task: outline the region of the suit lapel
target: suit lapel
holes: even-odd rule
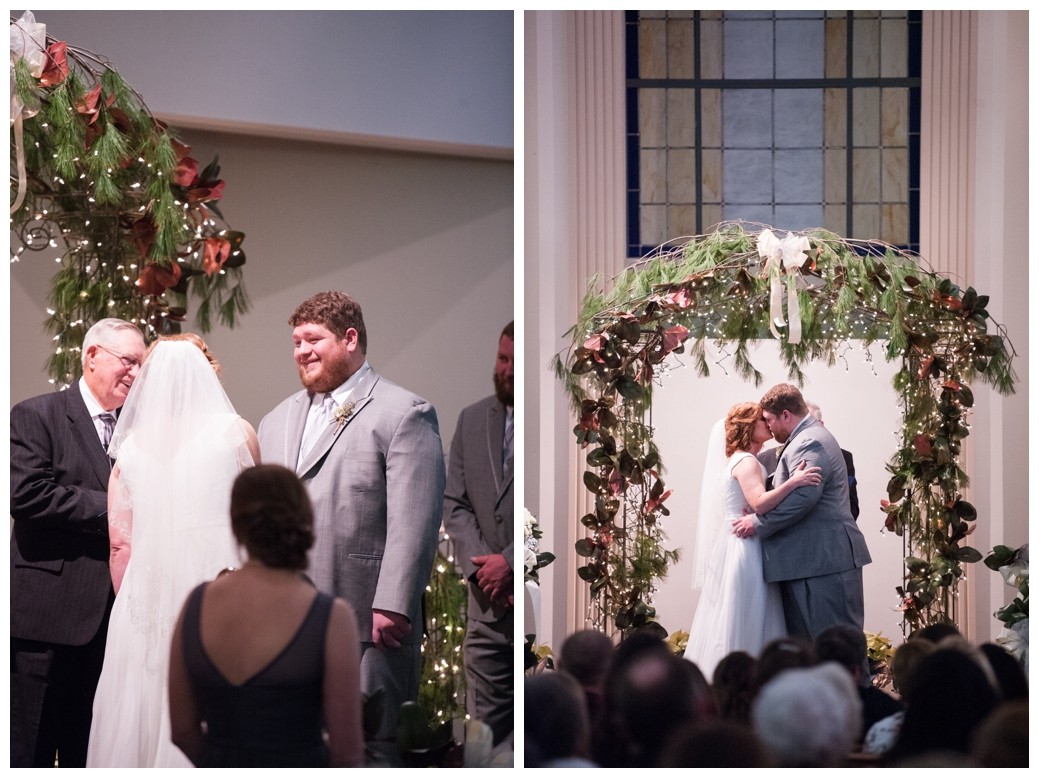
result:
[[[66,416],[74,436],[86,460],[102,485],[106,488],[111,474],[112,463],[98,438],[95,426],[77,385],[73,384],[64,394],[66,398]]]
[[[303,476],[319,464],[342,433],[372,400],[372,392],[379,379],[374,370],[370,370],[351,393],[347,404],[353,403],[349,414],[342,422],[329,424],[310,450],[299,463],[296,475]],[[309,401],[304,406],[302,425],[299,430],[295,449],[298,453],[306,423],[307,410],[309,412]]]

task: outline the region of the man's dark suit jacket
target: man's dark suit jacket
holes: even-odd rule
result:
[[[109,606],[113,590],[108,566],[107,489],[111,466],[77,384],[67,390],[35,397],[17,404],[11,411],[11,515],[14,524],[11,540],[11,637],[70,646],[84,645],[96,635]]]

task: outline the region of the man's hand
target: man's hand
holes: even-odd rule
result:
[[[473,557],[470,559],[477,567],[475,574],[476,581],[481,590],[497,603],[503,605],[511,604],[513,584],[513,571],[502,554],[492,554]]]
[[[372,641],[379,649],[384,651],[391,648],[400,648],[403,638],[408,635],[411,629],[411,624],[407,617],[401,614],[387,610],[373,609],[372,624]]]
[[[753,537],[756,533],[756,524],[753,516],[745,516],[742,518],[738,519],[733,522],[733,532],[737,537],[744,538]]]

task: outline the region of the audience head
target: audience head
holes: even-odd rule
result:
[[[890,664],[891,679],[894,690],[903,696],[912,676],[918,667],[923,658],[936,650],[935,644],[926,638],[916,638],[906,642],[896,648]]]
[[[307,552],[314,543],[312,506],[306,489],[294,472],[280,465],[262,464],[247,469],[240,473],[232,487],[230,511],[232,530],[237,540],[248,552],[249,557],[271,568],[302,570],[307,568]]]
[[[856,745],[861,728],[861,701],[852,677],[845,669],[834,663],[828,662],[820,665],[784,670],[764,685],[753,704],[752,717],[754,731],[773,754],[780,765],[786,767],[830,767],[840,765]]]
[[[756,687],[757,666],[758,660],[745,651],[734,651],[724,657],[715,668],[712,679],[712,686],[718,709],[718,713],[721,718],[746,724],[750,723],[750,706]]]
[[[694,722],[677,729],[669,739],[656,766],[664,768],[758,768],[775,766],[769,754],[756,734],[749,727],[730,721],[717,719]]]
[[[979,767],[996,768],[1028,768],[1029,757],[1028,703],[1024,698],[1001,703],[979,726],[972,741],[971,753]]]
[[[759,656],[757,666],[757,688],[761,689],[765,684],[779,673],[787,669],[811,667],[817,663],[813,644],[801,638],[791,637],[784,637],[772,641],[765,646]]]
[[[617,718],[619,727],[628,746],[626,762],[628,766],[652,766],[658,758],[664,743],[672,731],[682,724],[696,720],[713,709],[709,701],[704,699],[704,694],[709,692],[703,676],[693,664],[668,652],[647,651],[637,656],[628,663],[618,678],[610,713]]]
[[[147,357],[160,342],[169,341],[179,341],[188,342],[194,345],[203,352],[215,373],[219,374],[221,370],[220,364],[210,351],[205,341],[197,334],[189,332],[161,336],[150,344],[147,350]]]
[[[819,662],[833,661],[844,667],[853,677],[857,684],[864,685],[869,684],[869,678],[861,678],[867,661],[867,644],[865,634],[862,630],[849,625],[838,624],[828,628],[818,635],[814,642],[816,657]]]
[[[973,733],[999,702],[999,695],[980,664],[968,654],[957,648],[938,648],[922,659],[903,690],[906,706],[905,717],[897,739],[888,756],[895,763],[907,757],[931,751],[951,751],[965,753],[968,749]]]
[[[524,683],[524,719],[525,755],[525,765],[530,767],[547,766],[558,760],[588,757],[590,728],[582,693],[577,681],[565,673],[546,671],[528,677]]]
[[[603,632],[592,629],[585,629],[573,633],[565,639],[556,658],[556,669],[567,673],[574,678],[586,689],[602,689],[608,672],[614,648],[612,640]]]
[[[962,638],[962,635],[956,626],[950,623],[941,622],[931,624],[917,629],[909,635],[908,640],[913,640],[921,638],[928,640],[935,644],[948,637]]]
[[[1028,699],[1028,679],[1021,662],[1001,646],[995,643],[984,643],[979,646],[980,651],[986,658],[996,678],[999,691],[1004,700]]]

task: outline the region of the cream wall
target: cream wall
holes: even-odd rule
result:
[[[223,365],[223,383],[239,411],[255,425],[280,400],[300,387],[293,365],[288,316],[299,302],[319,290],[340,289],[357,296],[365,312],[371,365],[386,377],[426,397],[437,407],[445,450],[450,443],[460,409],[493,392],[492,375],[499,333],[514,314],[514,192],[512,150],[512,14],[504,15],[510,33],[502,38],[502,14],[476,14],[484,35],[499,41],[496,52],[469,45],[470,62],[444,61],[439,41],[449,44],[465,25],[446,28],[425,16],[423,40],[415,46],[427,63],[424,85],[431,115],[399,132],[415,141],[406,152],[393,135],[365,135],[364,146],[343,142],[357,127],[324,133],[336,143],[313,141],[320,127],[307,112],[297,112],[290,127],[282,124],[278,94],[256,91],[263,67],[241,74],[234,52],[252,64],[267,47],[267,67],[294,72],[292,100],[338,102],[326,79],[349,79],[353,98],[410,105],[414,97],[398,93],[382,59],[373,59],[368,70],[327,44],[320,64],[334,72],[306,73],[317,64],[294,49],[272,51],[256,30],[259,22],[276,23],[286,40],[303,36],[311,19],[309,14],[249,12],[247,25],[233,12],[35,12],[36,17],[75,46],[112,42],[99,52],[128,72],[168,73],[158,105],[148,104],[155,111],[183,110],[183,100],[199,105],[191,128],[180,133],[203,166],[218,152],[226,190],[220,208],[232,227],[245,233],[245,285],[253,306],[233,331],[218,325],[206,338]],[[49,390],[44,367],[51,346],[43,325],[56,249],[26,256],[10,268],[10,403]],[[399,17],[401,35],[394,36],[392,15],[377,14],[379,23],[368,35],[387,52],[414,34],[414,20],[406,14]],[[169,77],[183,60],[223,63],[207,77]],[[222,104],[236,116],[252,111],[250,124],[257,134],[223,132],[228,117],[215,113]],[[219,30],[220,50],[214,51],[207,35],[191,35],[189,22]],[[320,17],[355,28],[363,19],[345,11]],[[465,121],[482,127],[464,132],[457,126],[459,101],[466,103]],[[481,69],[479,79],[459,80],[457,70]],[[76,39],[75,26],[83,24],[85,43]]]
[[[527,92],[525,268],[528,279],[536,275],[540,294],[532,298],[529,280],[524,309],[528,331],[540,335],[537,351],[527,350],[527,393],[538,397],[539,405],[528,414],[525,498],[528,507],[536,506],[546,537],[560,560],[543,578],[544,609],[539,640],[556,647],[569,632],[587,625],[585,608],[571,606],[585,599],[587,586],[576,578],[572,539],[578,525],[581,465],[571,431],[574,423],[554,377],[546,368],[551,355],[566,345],[561,336],[572,325],[589,274],[580,257],[579,246],[598,248],[604,266],[617,261],[610,240],[614,226],[595,217],[615,207],[610,193],[581,191],[580,165],[612,164],[610,142],[588,147],[577,130],[582,114],[605,99],[596,89],[623,89],[623,83],[583,82],[575,76],[583,66],[595,66],[597,49],[579,35],[597,35],[600,46],[607,48],[622,12],[528,12],[525,19]],[[970,446],[971,497],[981,514],[971,543],[984,552],[1001,543],[1018,545],[1028,540],[1028,348],[1027,17],[1026,12],[925,12],[925,39],[963,59],[937,58],[936,68],[963,67],[971,80],[971,98],[961,107],[969,132],[970,152],[943,163],[969,167],[950,181],[924,180],[922,209],[935,214],[929,225],[932,235],[964,234],[963,219],[970,222],[968,282],[992,297],[991,314],[1007,326],[1017,352],[1018,394],[1004,399],[976,384],[978,404]],[[960,622],[974,640],[989,640],[1001,626],[990,614],[1012,594],[980,563],[970,568],[961,599]],[[657,594],[658,611],[668,614],[667,629],[687,628],[693,609],[687,578],[678,572]],[[823,379],[811,391],[828,417],[847,410],[840,387]],[[892,569],[891,580],[869,585],[867,610],[877,622],[900,575]],[[925,98],[942,107],[951,97],[949,82],[962,94],[960,81],[940,82],[935,78],[924,84]],[[678,457],[667,462],[678,489],[686,476],[698,483],[700,470]],[[874,413],[871,393],[859,401],[861,421],[868,422]],[[949,37],[952,22],[968,30],[967,38]],[[943,138],[938,128],[923,143],[935,145]],[[568,164],[552,167],[545,158],[547,154]],[[868,532],[871,550],[880,542],[879,535]],[[928,257],[933,267],[942,268],[942,257]],[[594,15],[599,27],[592,30],[588,17]],[[928,209],[940,201],[947,207]]]
[[[369,360],[378,372],[427,398],[437,408],[446,449],[460,408],[493,392],[491,379],[499,332],[513,314],[513,170],[510,162],[449,158],[197,132],[184,135],[203,165],[218,151],[226,188],[221,210],[232,226],[245,233],[245,284],[253,306],[233,331],[219,326],[206,338],[223,366],[223,383],[238,410],[255,425],[281,399],[300,387],[293,365],[288,316],[299,302],[319,290],[342,289],[362,303],[369,335]],[[44,251],[11,266],[11,321],[18,324],[11,341],[11,403],[49,389],[43,367],[51,345],[42,327],[54,259]]]

